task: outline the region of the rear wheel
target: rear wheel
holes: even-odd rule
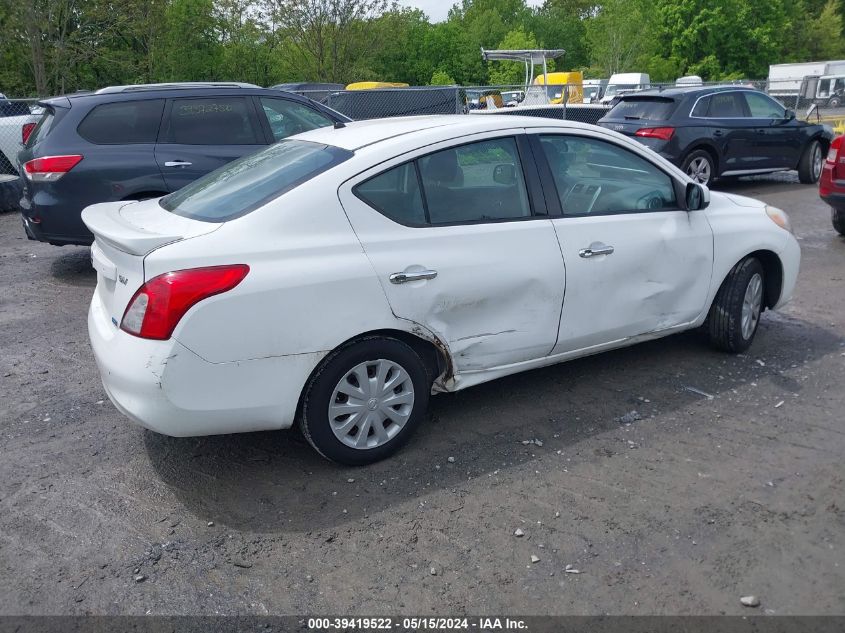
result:
[[[804,184],[814,184],[818,182],[821,174],[823,162],[823,156],[821,143],[814,139],[805,149],[799,162],[798,171],[800,182]]]
[[[845,236],[845,209],[838,209],[832,208],[832,223],[835,230],[841,235]]]
[[[835,96],[830,98],[828,105],[831,108],[839,108],[842,102],[842,98],[839,96]]]
[[[368,337],[341,348],[330,355],[308,385],[304,396],[300,426],[306,439],[323,457],[347,465],[363,465],[375,462],[392,455],[408,440],[419,423],[427,407],[431,385],[423,360],[412,348],[399,340],[383,337]]]
[[[755,258],[749,257],[737,264],[730,272],[717,293],[708,315],[707,328],[711,343],[718,348],[728,352],[739,353],[749,348],[755,336],[763,308],[765,281],[763,265]]]
[[[682,170],[695,181],[701,184],[706,185],[710,184],[715,177],[715,165],[712,157],[706,150],[696,150],[687,155],[682,164]]]

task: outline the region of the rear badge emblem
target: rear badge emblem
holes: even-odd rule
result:
[[[121,275],[118,275],[118,278],[120,282],[122,285],[126,285],[128,281],[129,280],[125,277]]]
[[[118,322],[115,317],[112,317],[111,320],[114,326],[118,327]]]

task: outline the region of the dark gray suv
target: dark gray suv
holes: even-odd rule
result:
[[[201,176],[233,160],[290,135],[350,120],[325,106],[297,95],[240,83],[193,83],[108,87],[95,92],[57,97],[38,102],[46,109],[19,156],[22,188],[21,213],[28,238],[56,244],[91,244],[94,238],[81,221],[81,211],[92,203],[153,198],[173,192]]]

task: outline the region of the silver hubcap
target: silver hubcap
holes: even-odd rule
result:
[[[338,383],[333,392],[328,411],[330,425],[334,434],[343,444],[356,449],[371,449],[385,444],[398,434],[407,422],[412,412],[414,403],[414,392],[413,383],[408,373],[397,363],[385,359],[363,362],[351,369]]]
[[[812,162],[813,176],[816,181],[820,178],[821,173],[822,169],[822,153],[820,145],[817,143],[815,143],[813,151]]]
[[[697,157],[691,161],[687,168],[687,174],[694,180],[699,183],[706,184],[709,182],[711,175],[711,166],[708,160],[703,157]]]
[[[743,339],[747,340],[751,338],[758,324],[762,305],[762,295],[763,287],[762,278],[759,273],[755,273],[749,281],[745,294],[742,307],[741,327]]]

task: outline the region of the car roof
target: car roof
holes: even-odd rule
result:
[[[93,91],[83,91],[41,99],[38,103],[68,107],[75,102],[107,102],[129,100],[157,98],[164,98],[177,95],[182,97],[220,95],[228,93],[235,95],[277,95],[284,94],[290,98],[302,101],[306,98],[296,94],[250,84],[231,82],[185,82],[183,83],[131,85],[127,86],[112,86]]]
[[[717,86],[677,86],[661,89],[650,89],[628,94],[621,94],[620,99],[633,99],[639,97],[660,97],[671,98],[689,96],[699,96],[732,90],[743,90],[758,91],[755,88],[743,85],[721,85]]]
[[[574,121],[554,120],[528,116],[502,115],[471,116],[466,115],[430,115],[366,120],[347,123],[341,126],[319,128],[299,135],[293,138],[334,146],[353,151],[386,142],[396,138],[426,131],[433,132],[431,142],[436,142],[461,135],[516,128],[554,127],[565,129],[583,128],[585,124]]]

